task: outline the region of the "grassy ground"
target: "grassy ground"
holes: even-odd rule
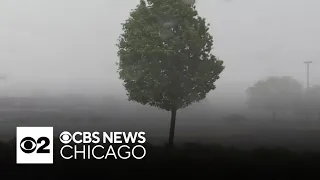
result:
[[[13,141],[8,143],[0,143],[0,159],[1,171],[7,174],[11,173],[10,177],[16,176],[35,177],[43,173],[46,175],[47,179],[53,178],[54,179],[70,175],[74,178],[78,175],[84,176],[89,174],[91,178],[97,174],[100,178],[115,177],[132,177],[137,176],[151,179],[155,179],[160,177],[169,179],[172,176],[186,179],[193,178],[198,179],[202,178],[213,179],[231,179],[243,177],[247,179],[282,179],[295,179],[299,177],[299,179],[318,179],[320,168],[320,152],[298,153],[281,148],[269,149],[260,148],[252,150],[242,150],[214,145],[187,144],[171,149],[166,147],[147,145],[147,155],[145,159],[141,160],[116,160],[112,159],[102,160],[64,160],[59,157],[59,147],[55,146],[54,165],[15,165],[15,145]]]

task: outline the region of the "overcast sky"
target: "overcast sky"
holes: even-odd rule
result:
[[[0,75],[7,75],[7,79],[0,84],[2,94],[17,94],[23,92],[27,93],[88,92],[124,95],[124,90],[118,78],[116,63],[118,59],[116,54],[117,50],[115,45],[121,32],[121,24],[128,16],[130,11],[140,0],[23,0],[0,0]],[[197,0],[197,8],[201,16],[206,17],[211,26],[211,32],[215,40],[214,46],[216,55],[225,62],[226,68],[217,84],[217,92],[236,93],[242,92],[248,86],[261,78],[272,75],[286,75],[293,76],[304,83],[306,75],[306,69],[303,61],[312,60],[310,79],[311,84],[320,84],[320,26],[319,22],[320,12],[320,0]]]

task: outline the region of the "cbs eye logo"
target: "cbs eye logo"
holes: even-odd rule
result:
[[[21,151],[28,154],[32,153],[36,151],[36,153],[50,153],[50,149],[48,149],[48,147],[50,143],[50,139],[46,137],[41,137],[36,140],[34,138],[30,137],[25,137],[20,141],[20,145]]]
[[[64,144],[67,144],[71,142],[72,138],[72,136],[70,132],[65,131],[61,133],[59,137],[60,141]]]

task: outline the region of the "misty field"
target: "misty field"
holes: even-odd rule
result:
[[[283,179],[294,179],[292,178],[312,179],[318,177],[320,158],[320,153],[309,152],[299,153],[282,148],[256,148],[252,150],[242,150],[232,147],[224,147],[219,145],[211,144],[203,145],[195,143],[191,143],[178,146],[173,149],[162,146],[155,146],[149,145],[145,146],[147,150],[147,156],[141,160],[128,159],[130,160],[115,160],[112,156],[105,160],[63,160],[59,155],[59,148],[55,146],[54,157],[54,164],[46,166],[20,165],[15,165],[15,148],[14,141],[5,143],[0,142],[0,166],[5,175],[8,174],[11,178],[20,176],[21,174],[28,175],[36,170],[40,174],[45,174],[51,178],[60,178],[70,174],[74,177],[89,175],[91,178],[102,175],[106,178],[114,177],[118,178],[127,177],[154,177],[154,176],[166,178],[166,176],[184,178],[208,178],[208,176],[220,179],[243,177],[247,179],[268,179],[276,177]]]
[[[161,145],[166,143],[169,123],[169,115],[162,111],[156,109],[128,103],[123,101],[111,99],[79,98],[74,99],[65,97],[52,99],[48,98],[30,98],[1,101],[6,103],[4,108],[0,109],[0,138],[6,141],[15,137],[15,127],[20,126],[54,126],[56,135],[65,130],[72,131],[145,131],[147,134],[147,142]],[[307,150],[320,150],[320,121],[314,120],[307,121],[303,116],[299,119],[289,118],[280,119],[275,121],[268,119],[268,115],[249,116],[247,112],[243,111],[242,115],[234,115],[227,110],[216,109],[214,105],[201,104],[179,112],[177,116],[178,118],[176,129],[176,142],[179,144],[187,142],[194,143],[217,143],[226,146],[233,146],[244,149],[260,147],[282,147],[300,151]],[[20,101],[19,106],[14,103]],[[230,112],[236,112],[230,108]]]

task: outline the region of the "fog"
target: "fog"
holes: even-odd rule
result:
[[[142,115],[145,110],[145,106],[127,102],[125,91],[118,76],[116,62],[118,62],[116,42],[121,32],[121,24],[128,18],[130,10],[134,8],[140,0],[119,0],[115,1],[107,0],[54,0],[1,0],[0,8],[0,97],[56,97],[80,99],[88,96],[90,100],[80,100],[79,104],[89,103],[94,104],[95,111],[80,116],[84,119],[92,113],[99,118],[118,108],[128,107],[127,114],[127,120],[137,108]],[[182,116],[191,116],[190,108],[194,111],[194,117],[198,114],[210,117],[216,112],[218,120],[229,114],[248,111],[245,102],[246,98],[245,90],[259,80],[271,76],[289,76],[293,77],[305,85],[306,81],[306,67],[303,61],[314,61],[310,66],[310,86],[320,85],[320,56],[319,52],[320,42],[320,26],[317,22],[319,15],[320,1],[314,0],[214,0],[198,0],[196,4],[199,14],[207,19],[211,26],[210,31],[214,38],[214,54],[224,61],[226,67],[217,83],[217,89],[209,93],[207,99],[183,111]],[[169,116],[161,111],[152,109],[150,115],[143,118],[155,118],[147,123],[141,123],[154,129],[161,127],[168,129]],[[24,117],[32,119],[35,114],[27,115],[21,111]],[[0,118],[5,119],[10,116],[9,113]],[[202,113],[210,111],[210,116]],[[134,124],[139,127],[140,123],[136,122]],[[159,119],[165,119],[161,124]],[[102,109],[109,106],[109,110]],[[2,124],[2,127],[10,126]],[[71,115],[60,115],[64,117]],[[163,136],[168,132],[164,131]]]
[[[129,15],[130,9],[134,8],[139,1],[127,0],[110,1],[100,0],[89,1],[78,0],[62,1],[37,0],[23,1],[2,0],[0,8],[0,73],[6,75],[7,79],[1,83],[2,94],[32,94],[34,90],[51,93],[85,93],[116,94],[124,97],[124,91],[118,78],[116,63],[118,61],[116,43],[121,31],[121,25]],[[320,26],[317,22],[318,12],[320,2],[315,0],[281,0],[257,1],[251,0],[231,1],[217,0],[211,1],[197,0],[197,8],[201,16],[206,17],[211,26],[211,32],[215,40],[214,46],[216,55],[225,61],[226,68],[217,84],[217,90],[210,95],[224,91],[229,94],[238,94],[255,81],[270,75],[289,75],[305,82],[305,68],[303,61],[312,60],[310,80],[311,84],[319,84],[320,78],[318,49],[320,40]]]

